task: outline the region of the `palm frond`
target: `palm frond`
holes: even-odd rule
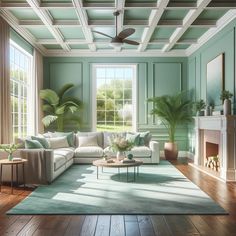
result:
[[[59,98],[55,91],[54,91],[50,89],[43,89],[45,90],[40,90],[40,98],[44,100],[49,104],[53,106],[54,106],[58,105],[59,101]]]
[[[43,107],[43,111],[49,113],[53,113],[54,111],[53,105],[52,107],[50,104],[44,104]]]
[[[66,84],[58,91],[58,96],[61,100],[62,99],[65,93],[69,90],[74,87],[74,84],[70,83]]]
[[[74,103],[81,109],[82,107],[82,101],[77,98],[70,96],[67,97],[62,99],[61,104],[65,103],[69,101],[73,102]]]
[[[45,127],[47,127],[52,123],[58,119],[58,116],[52,115],[48,115],[44,117],[43,117],[42,121]]]

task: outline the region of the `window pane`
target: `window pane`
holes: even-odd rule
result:
[[[31,99],[29,96],[29,91],[31,79],[29,71],[30,71],[31,60],[33,59],[29,56],[22,50],[18,47],[11,43],[10,48],[10,62],[11,60],[10,68],[11,74],[10,72],[11,80],[11,99],[12,111],[13,133],[14,139],[17,137],[21,137],[29,135],[27,131],[27,124],[30,124],[29,119],[29,108],[27,105]]]
[[[97,130],[110,130],[117,131],[128,130],[132,130],[133,107],[132,94],[132,84],[134,72],[134,67],[130,67],[115,66],[113,67],[107,66],[96,68],[97,92],[96,98],[97,110]]]

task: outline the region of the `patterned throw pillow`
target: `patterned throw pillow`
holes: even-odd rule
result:
[[[40,142],[36,140],[30,140],[26,139],[25,142],[25,148],[28,149],[43,149],[44,148]]]

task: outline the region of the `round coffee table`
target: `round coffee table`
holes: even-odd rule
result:
[[[139,165],[140,167],[143,163],[143,161],[137,160],[135,158],[135,162],[124,163],[120,161],[115,160],[117,159],[112,159],[113,162],[107,162],[107,160],[100,159],[98,160],[93,161],[93,165],[97,167],[97,180],[99,177],[99,167],[102,167],[102,171],[103,171],[103,167],[112,168],[116,168],[118,169],[119,179],[120,177],[120,168],[127,168],[126,177],[128,183],[129,169],[130,167],[134,167],[133,178],[134,182],[136,179],[136,174],[138,177],[139,171]],[[137,171],[136,169],[137,167]]]

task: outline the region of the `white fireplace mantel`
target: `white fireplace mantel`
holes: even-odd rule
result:
[[[220,116],[203,116],[195,117],[195,126],[196,142],[195,151],[194,164],[199,166],[203,164],[201,158],[203,154],[203,145],[204,147],[203,140],[204,130],[211,130],[220,131],[219,153],[220,163],[220,178],[226,181],[236,181],[236,115],[230,116],[226,116],[222,115]]]

